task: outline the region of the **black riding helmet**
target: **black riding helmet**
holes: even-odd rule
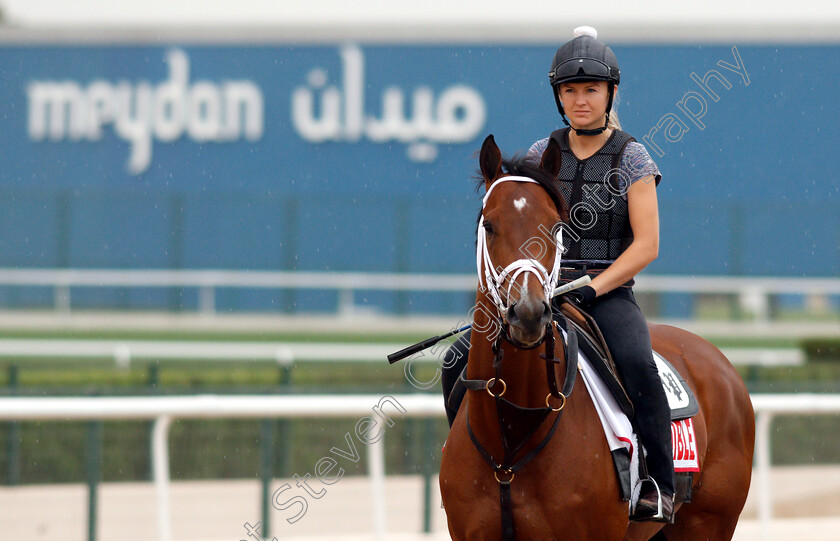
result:
[[[607,81],[609,85],[609,96],[606,111],[606,121],[604,127],[590,130],[575,130],[578,135],[597,135],[606,130],[613,101],[615,86],[620,83],[620,72],[616,56],[608,46],[597,40],[597,32],[592,27],[579,27],[574,30],[575,38],[561,46],[555,53],[549,74],[550,83],[558,109],[565,124],[571,127],[566,117],[558,92],[558,86],[562,83],[570,82]]]

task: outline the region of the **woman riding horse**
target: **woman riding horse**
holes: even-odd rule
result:
[[[598,324],[635,408],[634,423],[647,453],[646,460],[650,476],[656,483],[647,483],[636,507],[634,520],[671,521],[674,507],[674,472],[671,447],[670,412],[651,351],[651,340],[646,322],[635,300],[632,289],[634,276],[658,256],[659,230],[656,188],[661,179],[660,172],[643,145],[621,130],[615,114],[610,115],[620,77],[617,59],[609,47],[597,40],[594,29],[583,27],[575,30],[575,38],[560,47],[554,56],[549,77],[557,106],[566,127],[535,143],[527,155],[538,163],[550,139],[556,139],[562,150],[562,160],[556,183],[571,208],[569,224],[563,229],[564,257],[560,280],[567,281],[586,275],[592,276],[591,285],[578,289],[572,297]],[[442,381],[450,426],[457,411],[450,406],[459,399],[448,400],[458,377],[466,364],[470,339],[468,334],[455,342],[446,355]]]

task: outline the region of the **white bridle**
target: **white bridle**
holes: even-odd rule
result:
[[[495,187],[504,182],[524,182],[540,184],[533,179],[520,176],[506,176],[495,180],[488,189],[483,199],[482,212],[478,221],[476,259],[479,278],[479,286],[487,290],[500,314],[504,318],[509,307],[511,290],[518,277],[524,273],[532,273],[542,285],[546,300],[550,302],[551,296],[559,275],[563,248],[562,241],[562,229],[557,229],[555,236],[555,254],[553,266],[550,272],[537,260],[529,258],[518,259],[507,266],[501,272],[497,272],[489,254],[484,223],[483,211],[489,197]],[[503,282],[509,277],[509,282],[503,297],[501,290]]]

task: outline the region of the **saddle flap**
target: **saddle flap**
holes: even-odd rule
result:
[[[580,351],[589,359],[593,367],[618,403],[625,415],[632,419],[634,414],[634,407],[621,382],[611,358],[605,357],[603,339],[594,321],[591,317],[568,303],[564,303],[561,307],[561,311],[566,315],[569,322],[578,332],[579,337],[578,342]],[[591,333],[591,329],[596,329],[603,344],[597,345],[596,340]],[[558,319],[558,323],[566,330],[562,321]],[[583,322],[585,326],[581,326],[579,322]]]
[[[616,373],[615,365],[608,347],[604,338],[594,318],[577,306],[569,302],[562,302],[560,306],[560,311],[569,318],[579,327],[585,330],[593,341],[593,345],[597,348],[600,355],[607,363],[612,372]]]

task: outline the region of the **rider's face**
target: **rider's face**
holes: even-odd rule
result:
[[[558,92],[566,115],[571,125],[578,129],[596,128],[603,125],[609,96],[609,87],[607,81],[593,81],[591,82],[580,82],[564,83],[559,86]]]

